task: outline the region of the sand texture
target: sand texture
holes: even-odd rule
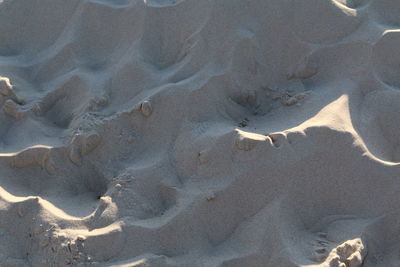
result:
[[[0,267],[178,267],[399,267],[400,260],[400,0],[0,0]]]

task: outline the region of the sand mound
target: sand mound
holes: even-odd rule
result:
[[[0,7],[0,267],[43,266],[225,266],[315,266],[344,267],[399,266],[400,233],[398,204],[400,183],[400,120],[398,114],[400,106],[400,7],[397,0],[123,0],[3,0]]]

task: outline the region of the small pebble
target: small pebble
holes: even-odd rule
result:
[[[146,100],[147,101],[142,102],[141,106],[140,107],[141,111],[144,116],[149,117],[152,113],[152,107],[150,102]]]
[[[122,187],[122,185],[120,184],[116,184],[115,187],[116,189],[120,190]]]
[[[1,94],[5,96],[11,96],[13,94],[12,87],[12,86],[9,79],[5,77],[0,77],[0,94]]]

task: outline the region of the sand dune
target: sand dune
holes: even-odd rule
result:
[[[400,6],[397,0],[65,0],[3,0],[0,4],[0,267],[81,266],[101,267],[166,266],[349,267],[400,266],[400,215],[398,206],[400,183],[400,116]]]

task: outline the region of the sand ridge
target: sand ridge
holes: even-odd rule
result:
[[[400,7],[397,0],[114,0],[3,0],[0,6],[0,267],[70,266],[115,267],[148,266],[275,266],[363,267],[400,265],[398,199],[400,155],[398,135],[400,123],[397,113],[400,104],[399,51]]]

